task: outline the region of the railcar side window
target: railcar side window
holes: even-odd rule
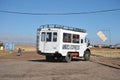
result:
[[[79,43],[79,35],[73,34],[72,42],[75,43]]]
[[[67,33],[63,33],[63,42],[66,42],[71,43],[71,34]]]
[[[42,32],[41,35],[41,41],[45,41],[45,32]]]
[[[57,40],[57,32],[54,32],[53,35],[53,42],[56,42]]]
[[[52,33],[51,32],[47,32],[46,39],[46,41],[50,42],[52,39]]]

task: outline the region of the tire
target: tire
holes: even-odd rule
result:
[[[61,54],[54,54],[53,59],[58,62],[64,61],[63,60],[63,58]]]
[[[59,62],[63,61],[63,57],[61,56],[62,57],[58,57],[57,60]]]
[[[53,61],[53,56],[46,56],[46,61],[51,62],[49,61]]]
[[[85,51],[84,55],[84,59],[85,61],[89,61],[90,59],[90,51],[86,50],[88,51]]]
[[[69,52],[65,57],[65,61],[68,63],[70,63],[72,58],[71,54]]]

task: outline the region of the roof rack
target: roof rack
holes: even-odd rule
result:
[[[40,30],[44,28],[56,28],[68,30],[80,32],[86,33],[86,30],[78,28],[70,27],[61,25],[53,24],[47,24],[45,25],[41,25],[39,29],[37,30]]]

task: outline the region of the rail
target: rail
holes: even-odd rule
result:
[[[39,29],[38,27],[38,31],[39,31],[44,28],[56,28],[61,29],[74,31],[86,33],[86,30],[78,28],[66,26],[54,24],[47,24],[45,25],[41,25]]]

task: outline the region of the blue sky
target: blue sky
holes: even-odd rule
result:
[[[92,44],[105,44],[109,43],[109,32],[108,31],[104,31],[104,32],[108,38],[108,39],[106,42],[102,42],[97,35],[97,33],[100,29],[105,30],[109,30],[110,28],[111,34],[111,44],[113,44],[120,43],[120,36],[119,38],[120,32],[120,11],[114,11],[112,12],[98,13],[90,14],[86,14],[68,15],[32,15],[18,14],[4,13],[0,12],[0,40],[5,42],[9,42],[32,43],[36,43],[36,31],[39,26],[45,24],[57,24],[69,26],[83,28],[81,29],[86,29],[88,33],[88,36],[87,36],[90,40]],[[0,10],[13,11],[21,12],[34,13],[58,13],[77,12],[85,12],[101,10],[112,9],[120,8],[120,0],[0,0]]]

